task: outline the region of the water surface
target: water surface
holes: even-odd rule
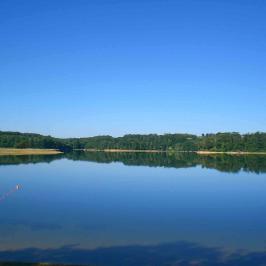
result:
[[[102,265],[258,265],[266,265],[266,156],[199,156],[192,154],[101,153],[90,152],[48,156],[32,156],[0,157],[0,261],[53,262],[75,264]]]

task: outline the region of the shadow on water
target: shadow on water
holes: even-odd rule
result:
[[[125,165],[158,167],[179,168],[186,168],[200,166],[203,168],[215,169],[219,171],[226,172],[237,173],[242,170],[247,172],[262,173],[266,173],[266,156],[262,155],[248,155],[244,156],[228,155],[199,155],[195,153],[133,153],[119,153],[97,152],[73,152],[65,155],[68,158],[72,160],[89,161],[100,163],[105,163],[120,162]]]
[[[201,246],[193,243],[185,242],[178,242],[174,243],[156,245],[115,247],[105,248],[100,248],[93,250],[80,249],[75,246],[67,246],[56,249],[40,249],[32,248],[20,250],[8,251],[0,251],[0,261],[42,262],[46,262],[58,264],[65,263],[75,265],[119,266],[117,265],[130,266],[162,266],[171,265],[186,266],[190,265],[219,266],[261,266],[266,265],[266,252],[259,252],[245,253],[241,251],[228,254],[218,248],[213,248]]]
[[[133,152],[119,153],[97,152],[84,152],[77,151],[69,153],[56,155],[42,155],[20,156],[0,156],[0,165],[28,164],[43,163],[49,163],[53,161],[65,158],[76,161],[85,161],[101,163],[105,163],[120,162],[128,166],[144,166],[155,167],[178,168],[186,168],[200,166],[203,168],[214,169],[223,172],[237,173],[242,170],[246,172],[258,173],[266,173],[266,155],[198,155],[195,153],[143,153]]]
[[[65,155],[63,154],[57,154],[53,155],[22,155],[16,156],[12,155],[6,156],[0,156],[0,166],[3,165],[11,165],[28,164],[47,163],[64,158]]]

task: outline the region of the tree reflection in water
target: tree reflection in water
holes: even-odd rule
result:
[[[200,166],[204,168],[214,169],[223,172],[237,173],[242,170],[247,172],[260,173],[266,173],[266,155],[198,155],[195,153],[152,153],[130,152],[119,153],[115,152],[86,152],[76,151],[74,152],[56,155],[42,155],[20,156],[0,156],[0,165],[21,164],[49,163],[55,160],[66,158],[70,160],[81,161],[87,161],[101,163],[105,163],[120,162],[126,165],[139,166],[161,167],[184,168]]]

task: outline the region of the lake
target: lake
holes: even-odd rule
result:
[[[80,265],[114,266],[175,265],[266,265],[266,156],[234,156],[224,155],[210,156],[187,153],[171,154],[161,153],[124,153],[76,152],[63,155],[37,156],[0,156],[0,261],[42,262],[61,263]]]

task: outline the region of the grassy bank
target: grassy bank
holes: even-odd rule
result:
[[[213,155],[220,154],[237,155],[266,155],[266,152],[255,152],[239,151],[229,151],[225,152],[217,151],[196,151],[197,154],[202,155]]]
[[[162,153],[167,151],[159,150],[142,150],[126,149],[102,149],[104,150],[98,149],[84,149],[84,151],[102,152],[110,152],[114,153],[125,152],[136,152],[153,153]]]
[[[24,149],[6,148],[0,148],[0,156],[9,155],[45,155],[50,155],[63,153],[61,151],[53,149]]]
[[[192,153],[196,153],[200,155],[215,155],[219,154],[238,155],[266,155],[266,152],[257,152],[237,151],[229,151],[225,152],[219,151],[184,151],[166,150],[167,151],[161,150],[144,150],[124,149],[81,149],[79,150],[93,152],[98,152],[123,153],[128,152],[126,153],[134,152],[138,152],[143,153],[141,152],[148,153],[163,153],[167,152],[172,153],[184,153],[188,152]]]

